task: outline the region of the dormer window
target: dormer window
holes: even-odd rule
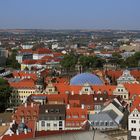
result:
[[[85,91],[88,91],[88,88],[85,88]]]
[[[100,101],[104,100],[102,99],[104,98],[100,97]]]
[[[94,99],[96,102],[97,98],[97,97],[95,97]]]
[[[52,89],[49,89],[49,92],[52,92]]]

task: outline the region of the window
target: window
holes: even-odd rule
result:
[[[95,97],[94,100],[97,100],[97,97]]]
[[[53,114],[54,110],[55,109],[50,109],[50,113],[51,111]]]
[[[111,126],[113,126],[113,122],[111,120],[110,125]]]
[[[49,89],[49,92],[52,92],[52,89]]]
[[[136,123],[136,120],[131,120],[131,123]]]
[[[123,89],[121,89],[121,92],[123,92]]]
[[[47,127],[50,127],[50,123],[47,123]]]
[[[98,126],[99,126],[99,122],[95,122],[95,125]]]
[[[66,118],[70,118],[70,115],[67,115]]]
[[[45,127],[45,121],[41,121],[41,126],[44,127]]]
[[[108,124],[109,123],[105,122],[105,126],[108,126]]]
[[[124,95],[124,98],[126,98],[126,95]]]
[[[100,98],[101,102],[103,99],[101,96]]]
[[[54,127],[57,127],[57,124],[54,124]]]
[[[59,121],[59,126],[62,126],[62,121]]]
[[[58,113],[61,111],[58,109],[56,109],[55,112]]]
[[[85,91],[88,91],[88,88],[85,88]]]
[[[104,124],[104,122],[100,121],[100,126],[103,126]]]
[[[78,115],[74,115],[71,117],[75,118],[78,118]]]
[[[131,131],[136,131],[136,128],[131,128]]]

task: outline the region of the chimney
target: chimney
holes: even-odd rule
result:
[[[32,109],[34,107],[34,103],[32,101],[31,105]]]
[[[67,109],[70,109],[70,104],[67,104]]]
[[[84,109],[85,108],[84,104],[81,104],[81,109]]]
[[[82,91],[81,92],[80,90],[79,95],[82,95]]]
[[[24,117],[22,117],[21,122],[24,123]]]
[[[19,134],[19,130],[17,128],[16,133],[18,136]]]
[[[15,120],[13,120],[13,124],[15,124]]]
[[[72,90],[71,95],[74,95],[74,91],[73,92]]]
[[[24,134],[27,134],[27,129],[24,129]]]
[[[27,103],[26,104],[25,102],[24,107],[27,108]]]

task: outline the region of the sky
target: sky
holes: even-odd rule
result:
[[[0,29],[140,29],[140,0],[0,0]]]

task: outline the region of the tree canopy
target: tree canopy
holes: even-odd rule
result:
[[[6,63],[7,67],[11,67],[16,69],[20,68],[20,65],[16,59],[17,51],[18,50],[12,50],[12,54],[7,58]]]
[[[67,70],[67,72],[74,69],[77,62],[77,57],[73,54],[67,54],[67,56],[66,54],[61,62],[62,69],[63,68]]]
[[[9,105],[10,104],[9,101],[10,96],[12,91],[12,89],[9,85],[7,81],[1,78],[0,79],[0,112],[6,111],[5,110]]]
[[[140,52],[136,52],[133,56],[128,57],[125,61],[126,66],[129,67],[138,67],[139,66],[140,58]]]

